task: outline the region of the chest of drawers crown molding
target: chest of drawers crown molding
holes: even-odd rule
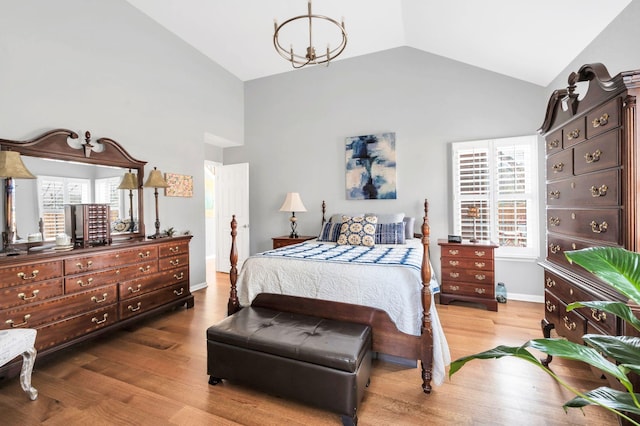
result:
[[[171,238],[130,242],[115,245],[74,250],[70,252],[33,254],[0,258],[0,329],[25,327],[37,329],[36,347],[39,359],[71,345],[138,321],[146,317],[180,306],[193,307],[194,301],[189,286],[189,251],[190,235]],[[0,367],[0,377],[17,375],[20,370],[19,362]]]
[[[598,246],[622,247],[636,252],[640,247],[640,211],[637,207],[640,154],[637,137],[638,114],[636,100],[640,87],[640,70],[623,72],[611,77],[604,66],[596,63],[582,66],[578,72],[570,74],[567,88],[554,91],[548,104],[544,122],[539,131],[545,138],[546,162],[546,259],[540,263],[544,270],[545,317],[541,321],[544,337],[549,337],[553,328],[558,334],[581,344],[585,333],[595,333],[615,335],[624,334],[623,325],[615,316],[585,308],[566,313],[566,305],[575,301],[602,300],[615,300],[626,302],[625,298],[578,266],[570,264],[564,255],[565,251]],[[585,82],[586,95],[576,92],[578,82]]]

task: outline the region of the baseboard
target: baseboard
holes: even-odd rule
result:
[[[193,285],[195,284],[190,285],[190,290],[192,293],[199,290],[206,288],[208,286],[206,282],[207,281],[200,283]]]
[[[513,300],[529,302],[542,303],[544,303],[544,296],[540,296],[527,294],[517,294],[509,293],[508,295],[508,299]]]

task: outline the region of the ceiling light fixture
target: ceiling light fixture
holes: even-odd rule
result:
[[[289,19],[278,25],[277,20],[274,20],[274,34],[273,38],[274,46],[279,54],[284,58],[292,63],[293,68],[301,68],[309,64],[325,64],[329,65],[330,61],[339,56],[345,49],[347,42],[347,37],[343,18],[341,23],[333,19],[323,15],[312,14],[312,9],[311,0],[308,0],[308,14],[294,17]],[[298,20],[304,20],[308,20],[308,29],[309,35],[308,46],[306,49],[306,55],[303,56],[294,52],[292,43],[288,50],[282,46],[279,37],[281,32],[286,25]],[[326,53],[321,55],[317,54],[313,42],[313,27],[314,19],[316,23],[328,23],[332,24],[339,29],[339,36],[341,40],[339,44],[336,48],[332,49],[327,42]]]

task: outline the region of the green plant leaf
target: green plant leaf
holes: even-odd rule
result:
[[[567,311],[582,307],[587,307],[600,310],[609,313],[616,315],[626,321],[636,329],[640,331],[640,321],[634,314],[629,306],[621,302],[597,301],[586,301],[582,302],[576,302],[572,303],[567,306]]]
[[[595,405],[598,403],[617,410],[640,414],[640,408],[636,406],[632,398],[631,394],[606,387],[601,387],[585,393],[585,396],[596,402],[591,402],[581,397],[576,397],[564,404],[563,407],[579,408],[590,405]],[[640,397],[640,394],[636,394],[636,398]]]
[[[459,370],[468,362],[475,359],[498,359],[507,356],[512,356],[523,359],[538,365],[543,368],[538,359],[525,349],[528,343],[528,341],[525,345],[518,347],[511,347],[503,345],[494,348],[483,352],[463,357],[451,362],[449,372],[449,377]]]
[[[591,347],[622,364],[640,365],[640,338],[629,336],[612,336],[596,334],[588,334],[583,336],[583,340]]]
[[[593,247],[575,251],[568,251],[564,253],[569,262],[578,264],[602,280],[610,285],[629,299],[633,300],[636,304],[640,304],[640,254],[617,247]]]

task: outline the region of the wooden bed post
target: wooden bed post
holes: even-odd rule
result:
[[[326,221],[325,215],[326,211],[326,204],[324,199],[322,202],[321,210],[322,208],[322,220],[321,225],[325,225],[324,224]]]
[[[421,269],[422,290],[421,294],[422,298],[423,313],[421,329],[422,338],[421,341],[420,355],[422,366],[422,378],[423,382],[422,386],[424,393],[430,393],[432,389],[431,385],[433,358],[433,340],[431,319],[430,315],[431,301],[431,292],[429,287],[432,273],[429,258],[429,247],[430,229],[428,219],[428,202],[425,198],[424,205],[424,214],[422,228],[422,235],[423,253]],[[430,338],[425,338],[426,333]]]
[[[236,285],[238,276],[237,266],[238,260],[238,254],[236,242],[237,230],[237,222],[234,214],[232,215],[231,228],[231,239],[230,262],[231,266],[230,273],[230,285],[231,283],[228,305],[228,316],[240,310],[239,300],[237,294],[237,289]]]

